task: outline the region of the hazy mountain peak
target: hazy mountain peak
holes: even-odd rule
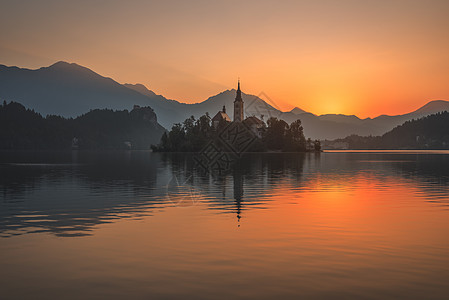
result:
[[[422,114],[439,112],[444,111],[449,111],[449,101],[441,100],[434,100],[429,102],[420,108],[413,112],[413,113]]]
[[[195,103],[195,104],[208,103],[216,101],[220,101],[227,100],[228,103],[231,98],[233,102],[233,97],[235,98],[235,90],[225,90],[215,95],[211,96],[204,101],[202,102]],[[234,96],[232,96],[233,94]]]
[[[49,66],[50,67],[60,67],[72,65],[73,64],[65,61],[59,61]],[[74,62],[73,65],[76,65]]]
[[[156,106],[157,103],[152,103],[148,97],[125,87],[110,78],[104,77],[87,68],[74,63],[60,61],[52,65],[34,70],[22,69],[0,69],[0,98],[16,101],[44,115],[51,114],[67,117],[75,117],[87,112],[92,109],[101,109],[105,108],[122,110],[131,108],[136,104],[142,106]]]
[[[90,70],[87,68],[82,66],[75,63],[71,63],[63,61],[59,61],[45,68],[52,69],[83,69]]]
[[[75,63],[71,63],[63,61],[59,61],[49,66],[38,69],[44,71],[57,73],[61,73],[71,74],[73,75],[78,74],[82,76],[99,77],[111,80],[110,78],[102,76],[90,69],[86,67],[79,65]]]
[[[300,114],[307,113],[307,112],[297,107],[293,108],[290,112],[296,114]]]

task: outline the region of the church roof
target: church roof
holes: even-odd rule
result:
[[[251,116],[247,118],[242,122],[244,122],[251,125],[253,124],[260,125],[265,125],[265,123],[261,120],[258,118],[254,116]]]
[[[223,111],[219,111],[212,119],[212,121],[217,121],[224,120],[230,122],[231,122],[231,120],[229,116],[224,112]]]

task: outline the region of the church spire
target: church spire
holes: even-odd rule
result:
[[[238,89],[237,89],[235,101],[243,101],[242,99],[240,87],[240,81],[238,78]]]
[[[238,80],[238,88],[236,93],[236,97],[234,103],[234,122],[242,122],[244,119],[244,114],[243,109],[244,111],[243,101],[240,88],[240,80]]]

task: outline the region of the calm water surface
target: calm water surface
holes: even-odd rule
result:
[[[195,169],[192,155],[180,154],[167,155],[143,152],[0,153],[0,299],[163,299],[449,299],[449,152],[434,152],[332,152],[317,154],[248,154],[225,174],[205,175]]]

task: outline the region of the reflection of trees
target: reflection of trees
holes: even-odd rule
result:
[[[422,197],[434,203],[442,203],[449,206],[448,194],[449,195],[449,155],[433,154],[427,155],[402,155],[404,162],[398,163],[390,163],[390,167],[395,174],[402,177],[417,183],[417,185],[422,192]]]
[[[0,161],[0,234],[17,234],[35,231],[46,231],[62,236],[89,235],[96,225],[117,219],[148,214],[155,209],[173,205],[167,198],[167,187],[170,180],[175,175],[181,183],[194,187],[196,200],[218,213],[235,213],[239,221],[249,209],[266,208],[273,199],[270,195],[279,187],[299,191],[321,175],[321,183],[333,179],[348,182],[360,174],[367,173],[376,175],[379,180],[385,180],[389,177],[398,177],[413,181],[423,193],[422,198],[446,203],[449,192],[449,157],[444,155],[383,154],[363,153],[342,154],[250,153],[243,155],[226,174],[204,174],[196,170],[192,154],[173,153],[123,152],[98,153],[94,152],[69,152],[64,154],[44,153],[37,154],[29,153],[19,157],[1,154]],[[26,162],[21,165],[4,164],[9,161]]]
[[[14,234],[48,231],[61,236],[73,236],[89,234],[93,226],[101,223],[110,222],[115,219],[147,214],[148,210],[162,205],[160,201],[161,197],[156,197],[157,170],[161,159],[156,155],[151,155],[147,152],[124,152],[94,153],[80,152],[78,156],[65,156],[54,159],[45,158],[48,163],[44,164],[41,157],[33,158],[33,155],[16,159],[28,162],[22,165],[1,165],[0,188],[3,193],[3,200],[0,204],[0,232],[9,232],[13,229]]]
[[[73,236],[90,234],[95,225],[111,221],[115,219],[147,214],[154,208],[172,205],[166,198],[166,184],[173,175],[178,176],[180,182],[192,185],[199,191],[198,196],[205,196],[200,200],[212,210],[236,213],[239,219],[244,209],[261,207],[266,203],[260,197],[286,175],[300,172],[304,156],[296,154],[290,158],[290,162],[284,161],[289,155],[283,154],[281,159],[275,159],[267,154],[250,155],[242,158],[229,173],[222,176],[195,173],[195,166],[192,154],[175,153],[171,154],[140,152],[70,152],[59,154],[44,153],[39,154],[25,153],[17,157],[3,157],[3,161],[26,161],[24,165],[2,165],[0,180],[0,188],[3,193],[0,226],[0,232],[4,233],[51,232],[60,236]],[[248,189],[245,195],[245,186],[258,186],[258,190]]]
[[[268,200],[264,195],[270,194],[270,191],[278,185],[290,179],[297,184],[301,179],[304,161],[306,156],[311,154],[297,153],[247,153],[235,162],[227,173],[221,174],[210,173],[204,174],[201,169],[197,170],[192,162],[192,157],[175,155],[165,157],[173,162],[171,164],[172,169],[183,182],[189,176],[192,180],[192,185],[199,189],[200,195],[204,196],[202,201],[210,209],[225,213],[235,213],[239,221],[243,212],[248,209],[265,208]],[[187,174],[184,178],[181,174]]]

